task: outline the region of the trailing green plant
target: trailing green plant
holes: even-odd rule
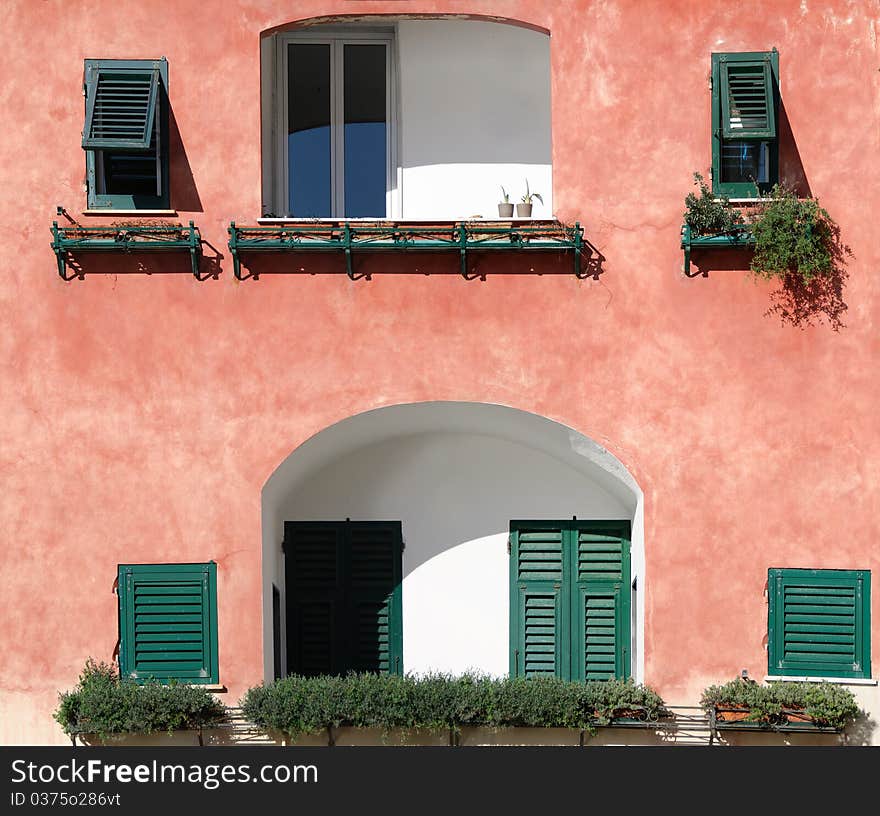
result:
[[[744,228],[744,220],[740,212],[731,205],[728,197],[722,196],[716,198],[700,173],[696,172],[693,175],[695,185],[699,188],[699,196],[692,192],[687,195],[685,199],[686,210],[684,214],[684,220],[695,235],[718,235],[732,232]]]
[[[262,727],[283,732],[292,737],[342,726],[439,730],[458,730],[465,725],[551,727],[593,729],[621,716],[655,721],[666,714],[663,700],[649,687],[625,681],[579,683],[550,678],[497,679],[473,673],[460,676],[433,674],[421,677],[368,674],[352,674],[342,677],[288,677],[270,684],[250,688],[240,702],[245,717]]]
[[[168,686],[152,680],[142,684],[120,678],[115,666],[88,658],[74,690],[59,693],[59,705],[53,716],[67,734],[95,733],[102,738],[112,734],[166,732],[214,725],[227,719],[225,707],[207,691],[196,686],[181,685],[172,681]]]
[[[767,200],[761,204],[751,229],[755,240],[755,250],[750,269],[757,275],[764,278],[784,278],[789,275],[797,275],[806,284],[816,277],[830,274],[834,267],[836,251],[835,245],[839,229],[827,212],[815,198],[799,198],[794,189],[777,183],[772,189]]]
[[[775,725],[784,724],[787,720],[786,711],[803,712],[819,725],[841,729],[856,718],[860,712],[852,692],[840,685],[829,683],[809,683],[778,681],[765,685],[740,679],[736,679],[723,685],[707,687],[702,694],[701,705],[708,714],[716,709],[748,709],[747,721]]]

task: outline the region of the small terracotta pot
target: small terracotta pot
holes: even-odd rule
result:
[[[513,217],[514,207],[513,203],[498,203],[498,213],[499,217],[508,218]]]
[[[532,203],[517,203],[516,206],[516,211],[517,217],[524,218],[531,217],[532,209]]]

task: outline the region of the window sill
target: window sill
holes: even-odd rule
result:
[[[88,209],[81,212],[83,216],[115,216],[138,217],[178,217],[178,211],[173,209],[163,210],[159,209],[155,210],[117,209]]]
[[[411,219],[389,218],[378,217],[374,218],[315,218],[293,217],[261,217],[256,219],[257,223],[261,225],[290,224],[334,224],[351,223],[374,224],[447,224],[470,223],[523,222],[556,223],[556,219],[552,217],[541,218],[537,217],[490,217],[486,218],[480,217],[460,218]]]
[[[841,685],[878,686],[878,680],[867,678],[814,677],[812,676],[789,676],[769,675],[764,677],[764,681],[769,682],[775,682],[784,681],[789,682],[816,683],[823,682]]]
[[[228,693],[228,688],[222,684],[185,684],[190,687],[199,689],[216,694]]]

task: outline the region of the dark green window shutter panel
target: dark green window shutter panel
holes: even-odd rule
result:
[[[150,147],[161,83],[160,61],[104,61],[88,60],[86,64],[86,115],[82,144],[85,149],[145,150]]]
[[[348,638],[349,667],[358,671],[402,674],[401,626],[401,602],[400,591],[402,559],[401,527],[399,523],[367,522],[349,522],[347,547],[349,582],[346,634]]]
[[[765,58],[757,60],[731,60],[728,56],[721,59],[721,97],[723,134],[725,138],[754,139],[770,139],[776,137],[776,118],[774,100],[772,72],[769,53]]]
[[[289,523],[285,524],[285,548],[287,615],[287,665],[289,673],[310,676],[336,673],[344,661],[336,636],[343,607],[343,576],[342,571],[343,529],[336,523]]]
[[[798,676],[867,678],[871,677],[870,664],[870,571],[782,569],[770,569],[769,574],[769,616],[768,669],[770,674]]]
[[[363,671],[402,673],[402,540],[400,522],[285,522],[288,672],[308,676]]]
[[[630,549],[630,526],[628,522],[602,521],[577,521],[572,523],[571,537],[575,587],[572,594],[573,661],[572,678],[582,680],[604,680],[629,677],[630,673],[630,592],[631,586]]]
[[[219,683],[217,636],[216,563],[200,564],[120,565],[118,569],[120,640],[119,660],[121,675],[142,681],[152,678],[165,682],[172,679],[190,683]]]
[[[566,649],[568,624],[565,600],[567,596],[565,577],[564,532],[556,522],[511,522],[511,645],[510,666],[511,676],[525,676],[554,675],[564,677],[570,675]]]

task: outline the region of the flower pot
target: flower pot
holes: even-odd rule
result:
[[[509,218],[513,216],[514,209],[514,205],[511,203],[498,203],[498,213],[499,217],[505,218]]]
[[[720,708],[716,707],[716,720],[723,722],[737,722],[747,720],[751,713],[749,709],[744,707],[731,705]]]
[[[518,203],[516,206],[517,217],[524,218],[531,217],[532,209],[532,203]]]

